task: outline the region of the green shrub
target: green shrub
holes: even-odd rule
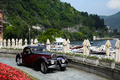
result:
[[[9,48],[3,47],[0,48],[3,49],[7,49]]]
[[[11,49],[15,49],[13,48],[8,48]]]
[[[72,55],[72,53],[66,53],[66,55]]]
[[[87,56],[87,58],[98,59],[98,57],[96,56]]]
[[[107,58],[102,58],[103,61],[107,61],[114,62],[116,60]]]
[[[75,56],[86,57],[85,55],[81,54],[74,54]]]

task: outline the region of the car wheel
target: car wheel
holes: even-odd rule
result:
[[[16,62],[19,67],[21,64],[20,58],[18,57],[17,56],[17,61]]]
[[[41,62],[40,67],[41,72],[45,74],[47,73],[47,67],[45,63],[43,62]]]
[[[63,71],[67,70],[66,69],[66,67],[61,67],[60,65],[60,70]]]

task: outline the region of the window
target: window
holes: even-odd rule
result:
[[[40,53],[44,52],[47,53],[48,51],[44,48],[31,48],[31,51],[34,53]]]
[[[25,49],[24,52],[25,56],[27,54],[30,54],[30,49]]]

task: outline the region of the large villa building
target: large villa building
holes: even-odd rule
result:
[[[4,11],[0,10],[0,39],[4,40],[3,39],[3,12]]]

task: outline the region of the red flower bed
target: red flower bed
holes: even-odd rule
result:
[[[0,80],[34,80],[29,77],[23,72],[17,69],[15,69],[15,68],[2,63],[0,63]]]

